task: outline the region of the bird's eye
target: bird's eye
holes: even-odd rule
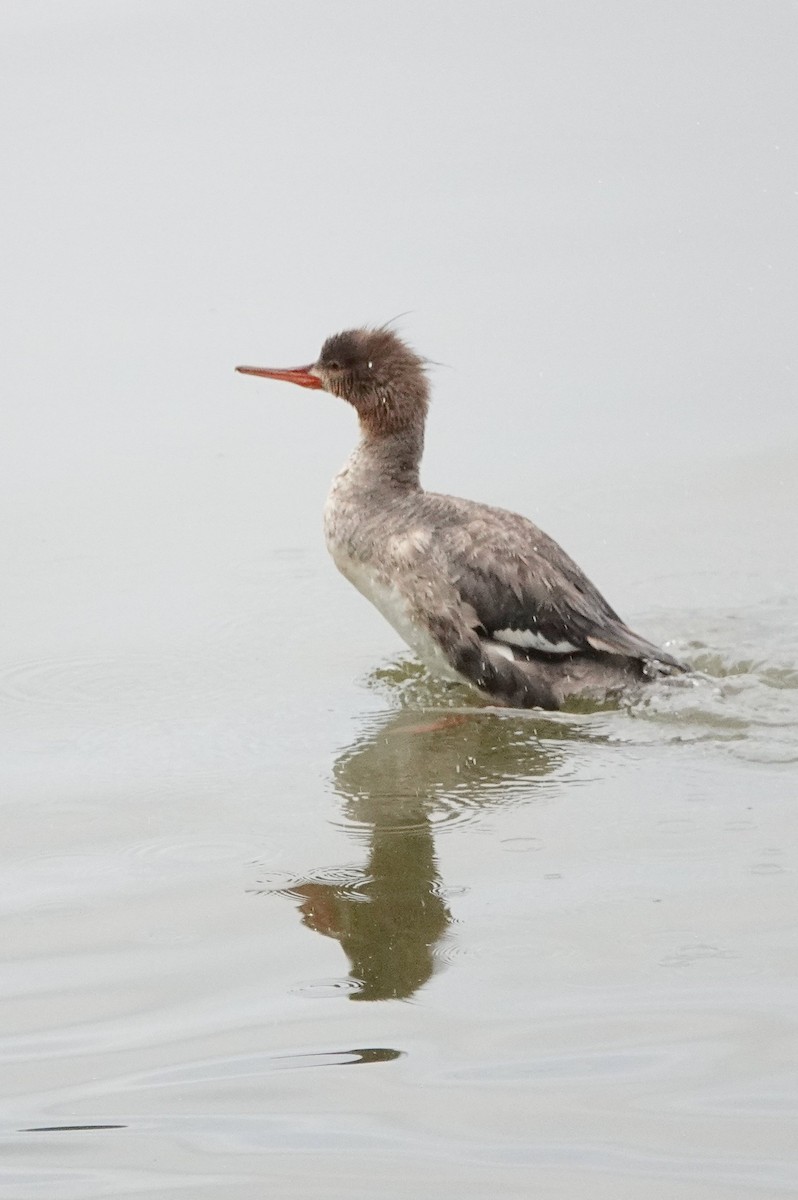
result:
[[[341,370],[341,365],[338,360],[331,360],[326,363],[327,368],[333,370]]]

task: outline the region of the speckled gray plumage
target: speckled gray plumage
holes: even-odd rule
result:
[[[328,339],[316,363],[287,373],[258,368],[247,371],[323,388],[347,400],[358,412],[361,437],[357,448],[334,481],[325,510],[325,536],[336,565],[376,605],[432,668],[468,683],[495,702],[511,706],[557,708],[574,695],[600,699],[631,684],[686,669],[679,661],[630,630],[570,557],[552,539],[521,515],[467,500],[425,492],[418,481],[429,393],[423,361],[390,329],[348,331]]]
[[[325,513],[325,533],[332,556],[346,575],[354,564],[364,564],[384,584],[402,595],[414,622],[427,625],[455,672],[494,700],[514,706],[556,708],[573,695],[600,697],[659,672],[682,669],[674,658],[631,631],[567,554],[532,522],[512,512],[422,490],[411,477],[398,482],[385,467],[386,460],[408,461],[408,445],[388,447],[365,438],[333,485]],[[492,634],[505,628],[536,628],[553,643],[565,639],[577,647],[577,653],[555,656],[512,648],[513,662],[497,651]]]

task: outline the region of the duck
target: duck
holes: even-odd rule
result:
[[[421,661],[435,675],[468,686],[494,706],[556,710],[575,700],[604,701],[623,692],[690,669],[683,663],[630,628],[560,545],[524,516],[502,508],[425,490],[419,481],[430,395],[427,362],[394,329],[383,326],[347,330],[328,337],[312,364],[291,368],[237,366],[237,372],[326,392],[347,402],[357,413],[360,437],[355,449],[333,481],[323,514],[326,545],[337,568],[381,613]]]

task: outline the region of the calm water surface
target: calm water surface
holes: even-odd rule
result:
[[[0,909],[2,916],[3,1197],[165,1196],[352,1195],[407,1195],[527,1195],[531,1184],[551,1196],[793,1195],[796,1187],[796,780],[798,776],[798,588],[782,573],[783,591],[752,600],[753,583],[730,582],[695,560],[678,580],[644,586],[705,596],[711,605],[642,611],[636,624],[692,660],[699,672],[616,708],[551,715],[484,710],[465,690],[432,682],[336,576],[319,549],[277,551],[228,571],[221,598],[232,615],[149,653],[27,656],[3,665],[0,710],[7,748]],[[657,489],[640,488],[634,502],[658,522]],[[730,534],[753,539],[729,493]],[[97,584],[85,563],[77,562],[73,586]],[[597,490],[593,512],[620,500]],[[714,593],[724,591],[742,603],[723,607]]]

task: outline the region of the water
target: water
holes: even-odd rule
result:
[[[796,1192],[796,781],[798,777],[798,433],[794,412],[794,184],[786,125],[796,92],[787,9],[719,5],[671,15],[623,6],[508,6],[504,17],[416,9],[304,6],[101,5],[9,7],[2,134],[16,168],[5,242],[8,436],[3,445],[3,642],[0,651],[0,1099],[0,1200],[191,1196],[192,1200],[430,1196],[723,1200],[791,1196]],[[549,714],[489,710],[464,689],[432,681],[325,558],[318,516],[327,486],[355,436],[351,416],[334,399],[234,378],[236,361],[306,362],[333,328],[415,307],[403,325],[420,350],[453,365],[436,370],[425,479],[430,486],[522,510],[560,540],[637,630],[694,664],[692,677],[664,682],[623,703]]]
[[[365,1195],[378,1174],[388,1194],[525,1193],[532,1179],[552,1195],[680,1193],[695,1196],[791,1194],[796,1180],[791,1122],[798,1100],[791,1062],[796,971],[794,796],[798,737],[798,602],[793,594],[734,610],[672,610],[648,616],[647,632],[682,631],[671,645],[700,669],[619,707],[559,714],[486,711],[462,689],[432,682],[408,655],[392,653],[370,670],[359,670],[358,597],[341,588],[321,625],[339,646],[310,686],[316,642],[303,646],[297,669],[288,637],[275,643],[261,611],[158,655],[28,660],[6,668],[0,680],[0,710],[7,741],[3,858],[3,1196],[254,1196],[265,1181],[287,1195]],[[298,555],[267,556],[263,569],[275,584],[270,614],[308,621],[330,566]]]

